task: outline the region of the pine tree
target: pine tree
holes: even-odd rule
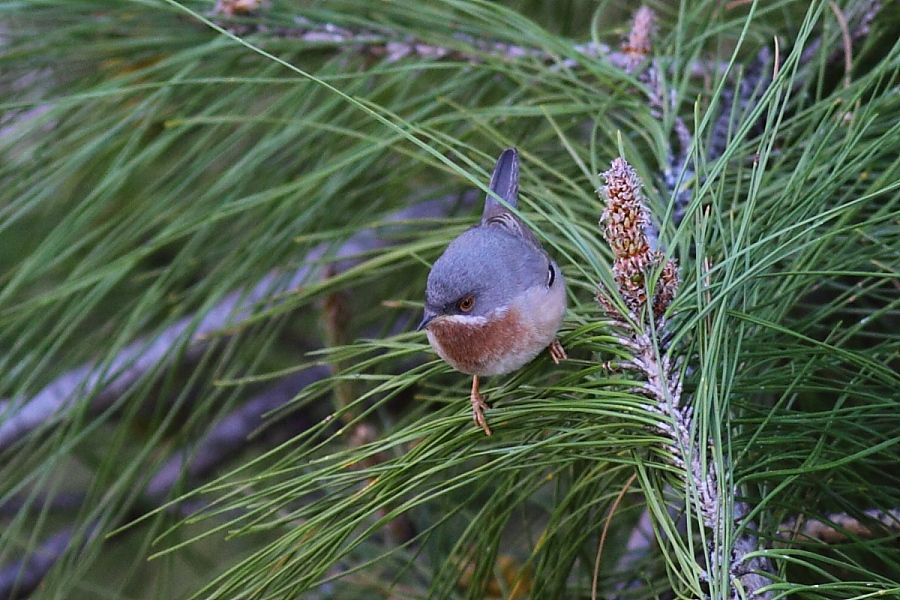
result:
[[[900,595],[900,362],[900,148],[898,6],[865,0],[778,2],[699,0],[675,3],[406,0],[0,0],[0,598],[855,598]],[[495,156],[514,145],[522,159],[519,214],[557,260],[568,282],[569,311],[560,336],[570,358],[557,367],[544,355],[514,374],[485,380],[492,437],[471,424],[467,379],[436,358],[416,328],[428,268],[451,239],[476,222]]]

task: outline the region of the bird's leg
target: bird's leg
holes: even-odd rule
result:
[[[551,357],[555,364],[559,364],[562,360],[566,360],[568,357],[563,347],[558,339],[555,339],[548,348]]]
[[[475,422],[485,433],[488,436],[493,435],[484,415],[484,410],[489,408],[479,391],[479,379],[476,374],[473,378],[471,393],[470,397],[473,411],[473,418]]]

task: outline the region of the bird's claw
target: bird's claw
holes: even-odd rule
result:
[[[484,412],[489,407],[480,396],[476,397],[473,396],[472,400],[473,414],[473,420],[484,432],[487,436],[491,436],[492,432],[489,426],[488,426]]]
[[[562,345],[558,339],[555,339],[548,348],[551,357],[554,363],[558,365],[562,360],[569,359]]]
[[[484,432],[487,436],[491,436],[492,432],[487,423],[484,412],[489,407],[481,395],[478,388],[478,382],[477,377],[473,380],[473,385],[470,399],[471,399],[473,414],[473,420]]]

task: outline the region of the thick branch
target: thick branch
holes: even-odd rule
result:
[[[39,585],[45,575],[66,551],[70,546],[75,530],[71,528],[65,528],[48,538],[32,552],[23,558],[0,568],[0,600],[11,600],[25,597]]]
[[[0,401],[0,453],[33,430],[59,422],[80,401],[89,397],[94,410],[108,406],[154,370],[166,367],[179,355],[178,349],[186,347],[187,356],[196,356],[203,352],[211,337],[251,317],[256,309],[274,297],[297,290],[314,276],[322,267],[317,263],[329,259],[335,261],[334,272],[340,272],[362,261],[361,255],[392,244],[391,230],[387,229],[359,231],[337,247],[327,243],[319,244],[306,254],[299,268],[291,273],[269,273],[247,291],[238,290],[228,294],[205,314],[183,318],[152,337],[141,338],[128,345],[107,364],[95,363],[83,365],[58,377],[32,397]],[[469,192],[420,203],[391,213],[385,219],[388,223],[445,216],[458,206],[472,204],[477,194]]]
[[[779,527],[778,536],[785,540],[796,540],[800,541],[815,540],[828,544],[842,543],[853,538],[871,539],[887,532],[900,532],[900,509],[882,510],[870,509],[863,511],[861,518],[844,513],[836,513],[828,515],[822,519],[806,519],[801,517],[788,520]]]
[[[266,36],[291,39],[318,47],[328,47],[382,59],[389,63],[411,58],[430,60],[453,60],[479,64],[489,57],[512,61],[528,58],[565,68],[578,67],[578,59],[560,59],[557,53],[534,47],[460,34],[453,36],[461,43],[455,48],[428,43],[409,35],[400,35],[390,30],[378,31],[370,29],[344,27],[329,23],[316,23],[299,16],[294,18],[294,24],[289,26],[272,25],[263,21],[264,3],[252,2],[255,6],[250,10],[217,10],[212,15],[222,27],[239,36],[255,34]],[[618,69],[629,72],[642,60],[640,38],[630,37],[622,49],[616,49],[599,42],[572,43],[571,48],[573,53],[590,59],[601,60]],[[694,60],[687,65],[688,72],[694,77],[703,77],[726,68],[726,62]]]
[[[59,492],[52,495],[31,497],[25,494],[14,495],[0,504],[0,517],[14,517],[22,511],[38,508],[43,511],[54,512],[70,512],[79,508],[83,503],[85,498],[84,494],[76,492]]]
[[[202,479],[246,448],[249,436],[264,425],[264,416],[282,407],[303,388],[330,375],[332,370],[325,366],[316,366],[290,376],[255,396],[216,423],[198,443],[177,452],[159,468],[147,484],[142,495],[143,503],[152,508],[169,498],[178,485]],[[323,243],[308,253],[302,266],[292,274],[287,283],[277,284],[275,273],[263,278],[249,294],[232,293],[205,316],[190,337],[195,347],[203,347],[205,336],[251,315],[256,305],[275,295],[295,289],[311,278],[319,267],[316,263],[327,258],[333,261],[326,269],[325,276],[332,276],[360,262],[359,256],[390,244],[392,231],[361,231],[334,250]],[[67,528],[49,537],[32,555],[0,569],[0,599],[25,596],[35,589],[53,566],[70,548],[75,529]],[[148,371],[167,359],[166,342],[175,346],[182,343],[178,337],[188,330],[189,318],[165,330],[147,348],[142,341],[134,343],[114,360],[120,364],[134,362],[96,395],[106,403],[124,393]],[[39,395],[31,399],[32,406],[44,400],[44,409],[52,409],[52,415],[71,406],[76,400],[74,393],[86,387],[87,379],[94,385],[102,384],[104,370],[83,366],[63,376],[49,386],[55,398],[63,397],[65,401],[48,403]],[[477,192],[422,203],[393,213],[386,218],[387,223],[444,216],[457,206],[472,204]],[[295,435],[313,425],[313,419],[294,415],[279,427],[280,434]]]
[[[267,414],[283,406],[303,388],[328,376],[330,372],[325,366],[316,366],[292,375],[259,393],[215,424],[198,443],[177,452],[157,470],[144,489],[142,500],[149,510],[167,500],[180,484],[201,480],[246,449],[251,435],[265,424],[264,419]],[[78,532],[74,527],[67,527],[48,538],[39,547],[22,559],[0,568],[0,600],[27,596],[37,587],[55,563],[71,549],[73,538]],[[310,428],[314,423],[312,418],[293,415],[278,425],[282,435],[295,435]],[[87,540],[92,536],[95,526],[91,526]]]
[[[755,58],[744,70],[739,81],[732,85],[728,85],[723,88],[719,102],[721,112],[714,122],[708,147],[709,160],[718,159],[724,152],[743,115],[749,111],[771,83],[772,63],[772,53],[768,47],[762,47]],[[762,122],[756,123],[748,135],[752,136],[761,132]]]
[[[156,473],[146,486],[144,493],[148,500],[161,501],[167,498],[179,482],[199,480],[207,476],[224,462],[245,449],[250,435],[264,424],[264,416],[288,403],[303,388],[330,375],[330,370],[324,366],[316,366],[287,377],[254,397],[219,421],[194,448],[186,448],[175,453]],[[295,434],[312,426],[315,421],[304,414],[295,414],[289,420],[289,433]]]

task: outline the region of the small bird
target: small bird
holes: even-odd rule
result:
[[[533,233],[508,207],[517,208],[519,167],[517,150],[510,148],[502,153],[495,166],[480,223],[455,238],[434,264],[427,278],[424,317],[416,330],[425,329],[430,345],[439,356],[457,370],[473,376],[471,399],[474,421],[489,437],[492,433],[483,414],[488,407],[479,390],[479,377],[509,373],[528,363],[547,347],[556,365],[567,356],[556,336],[563,320],[566,308],[565,281],[556,262],[546,253]]]

